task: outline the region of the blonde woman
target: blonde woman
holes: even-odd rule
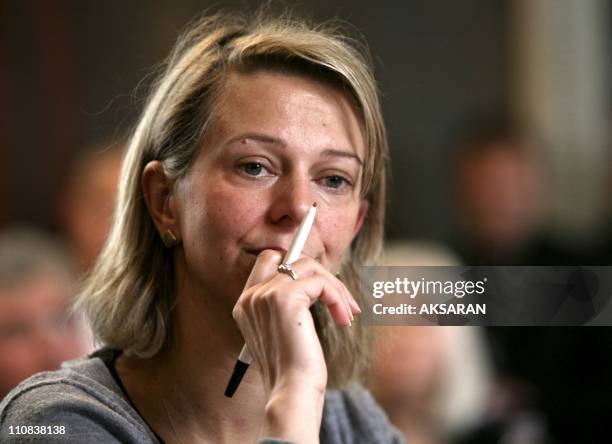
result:
[[[5,399],[0,407],[2,439],[17,439],[15,426],[64,425],[64,440],[75,442],[247,443],[252,441],[399,443],[398,435],[358,380],[367,362],[369,341],[358,320],[359,298],[354,267],[377,256],[382,241],[386,147],[386,138],[373,76],[363,55],[352,42],[330,29],[284,18],[243,18],[220,15],[199,20],[179,41],[154,89],[131,140],[123,164],[116,213],[109,239],[81,294],[79,305],[88,312],[93,329],[104,348],[90,357],[26,381]],[[316,201],[318,213],[300,259],[293,264],[294,277],[277,269],[305,213]],[[255,360],[232,399],[222,393],[244,341]]]

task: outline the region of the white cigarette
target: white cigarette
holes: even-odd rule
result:
[[[295,236],[284,258],[283,263],[290,264],[296,261],[300,256],[309,234],[316,214],[316,202],[310,208],[299,227]]]

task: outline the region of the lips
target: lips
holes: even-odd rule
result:
[[[274,250],[278,251],[284,256],[286,253],[287,249],[281,247],[271,246],[265,246],[267,247],[253,248],[248,248],[246,249],[247,253],[257,256],[263,251],[266,250]]]
[[[286,255],[287,249],[282,247],[274,246],[268,246],[264,247],[249,247],[244,250],[248,253],[252,255],[257,256],[264,250],[275,250],[280,252],[283,257]],[[313,255],[303,250],[302,255],[311,257],[315,259],[316,261],[321,262],[321,254]]]

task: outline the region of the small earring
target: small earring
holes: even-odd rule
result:
[[[170,248],[178,244],[178,240],[175,235],[172,231],[171,229],[167,229],[163,235],[161,235],[161,238],[164,244],[167,248]]]

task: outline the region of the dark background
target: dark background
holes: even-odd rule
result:
[[[4,1],[0,4],[0,224],[24,222],[52,226],[60,188],[76,152],[125,135],[137,116],[148,85],[145,76],[166,56],[178,34],[195,14],[202,11],[210,2],[183,0],[179,2],[143,1]],[[385,2],[355,1],[348,3],[333,1],[308,1],[308,7],[296,7],[317,19],[339,18],[349,22],[363,33],[374,57],[392,153],[392,185],[388,216],[388,234],[392,237],[440,238],[448,234],[451,216],[444,182],[448,134],[462,117],[478,108],[507,101],[507,2],[486,0]],[[215,5],[237,5],[243,9],[251,9],[260,2],[226,2]]]

